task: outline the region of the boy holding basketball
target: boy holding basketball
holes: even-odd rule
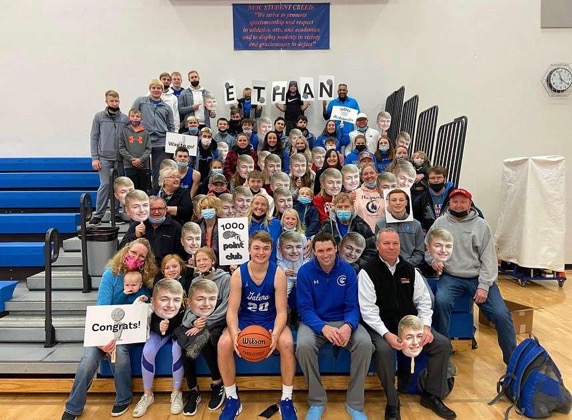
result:
[[[287,284],[284,272],[269,260],[272,250],[272,238],[267,232],[257,231],[249,239],[249,252],[251,260],[235,270],[231,278],[229,301],[227,315],[227,328],[218,342],[218,362],[227,397],[227,402],[219,418],[221,420],[233,420],[243,409],[237,393],[235,377],[236,372],[233,351],[238,351],[237,339],[240,331],[250,325],[259,325],[271,332],[272,341],[267,358],[277,349],[280,354],[280,362],[283,385],[280,406],[280,412],[284,420],[296,420],[297,416],[292,401],[293,383],[295,372],[295,360],[292,333],[286,325],[287,315]]]

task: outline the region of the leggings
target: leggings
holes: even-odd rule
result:
[[[144,389],[150,389],[152,388],[155,371],[155,359],[159,349],[172,340],[172,357],[173,363],[172,367],[173,377],[173,389],[177,390],[181,388],[182,381],[184,376],[182,356],[182,352],[180,346],[173,340],[171,334],[163,336],[151,331],[150,336],[143,349],[142,362],[142,373]]]
[[[221,377],[217,362],[217,347],[219,339],[222,334],[222,329],[216,329],[211,331],[211,336],[209,341],[205,344],[201,350],[201,354],[205,360],[211,373],[211,377],[212,381],[217,381],[221,379]],[[196,361],[186,356],[186,353],[183,358],[183,363],[186,381],[189,389],[193,389],[197,386],[196,365]]]

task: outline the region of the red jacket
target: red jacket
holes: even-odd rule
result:
[[[250,145],[250,149],[241,153],[236,145],[228,152],[224,165],[224,174],[229,181],[235,173],[237,169],[237,163],[239,155],[244,154],[249,154],[253,158],[255,165],[255,170],[258,170],[257,159],[257,152]]]
[[[329,218],[329,212],[332,206],[333,197],[328,195],[325,199],[321,194],[317,194],[313,199],[312,203],[316,208],[319,214],[320,222],[320,226]]]

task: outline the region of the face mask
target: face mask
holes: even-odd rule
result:
[[[296,230],[295,229],[294,227],[290,228],[285,226],[283,228],[284,231],[292,232]]]
[[[414,162],[417,167],[419,167],[423,165],[424,161],[423,159],[414,159]]]
[[[209,147],[211,145],[212,139],[208,138],[201,138],[201,144],[205,147]]]
[[[224,134],[226,133],[228,129],[226,128],[222,129],[218,129],[219,133]]]
[[[213,168],[215,169],[211,169],[212,174],[220,174],[218,173],[222,174],[223,173],[223,169],[219,168]]]
[[[195,87],[199,86],[199,83],[201,82],[197,81],[194,81],[190,82],[193,87]]]
[[[158,218],[154,218],[151,216],[149,216],[148,219],[150,223],[155,224],[161,224],[166,220],[166,216],[161,216],[163,217],[156,219]]]
[[[188,162],[184,161],[176,161],[176,162],[178,166],[178,167],[183,168],[188,166]]]
[[[374,189],[378,186],[377,185],[376,181],[374,181],[370,183],[364,182],[363,185],[369,189]]]
[[[209,220],[213,219],[216,215],[216,213],[215,209],[204,209],[202,210],[201,211],[201,215],[205,220]]]
[[[243,133],[248,135],[252,134],[252,129],[243,129]]]
[[[307,197],[299,197],[299,202],[305,205],[311,203],[311,199]]]
[[[449,213],[455,217],[460,218],[466,217],[468,214],[468,210],[460,212],[455,211],[451,209],[449,209]]]
[[[358,127],[358,131],[362,132],[362,133],[367,131],[367,127],[368,129],[367,125],[366,127]]]
[[[382,152],[387,152],[389,150],[389,146],[385,145],[381,145],[383,146],[379,146],[379,150]]]
[[[336,214],[338,218],[341,222],[345,222],[349,220],[351,218],[352,214],[352,212],[348,210],[336,210]]]
[[[335,146],[331,145],[327,146],[324,148],[327,150],[331,150],[335,149]]]
[[[192,135],[194,135],[198,134],[199,130],[198,127],[190,127],[189,129],[189,133]]]
[[[144,261],[140,261],[136,256],[134,256],[127,254],[125,257],[125,263],[129,271],[130,270],[131,271],[140,269],[144,264]]]
[[[436,184],[429,184],[429,188],[435,192],[439,192],[440,191],[444,188],[445,184],[443,183],[438,183]]]
[[[359,152],[363,152],[362,151],[366,150],[366,145],[358,145],[354,148]]]
[[[141,121],[130,121],[130,124],[134,127],[138,127],[140,125]]]
[[[111,117],[115,117],[119,112],[119,107],[111,107],[107,106],[106,110],[107,114]]]

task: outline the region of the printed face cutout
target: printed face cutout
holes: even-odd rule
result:
[[[227,144],[222,141],[221,141],[217,143],[217,149],[219,153],[221,161],[225,161],[229,149]]]
[[[265,137],[268,132],[272,130],[272,124],[262,123],[260,123],[259,126],[258,131],[260,136]]]
[[[134,201],[130,202],[126,209],[128,216],[133,220],[138,222],[142,222],[148,219],[149,215],[150,204],[148,200],[144,201],[136,200],[132,200]]]
[[[314,154],[313,155],[313,164],[317,167],[315,168],[321,169],[323,166],[325,157],[325,153],[316,153]]]
[[[299,178],[304,176],[306,172],[306,165],[304,162],[300,162],[296,161],[298,162],[291,163],[291,171],[292,175]]]
[[[275,206],[277,211],[281,214],[288,209],[292,208],[293,206],[293,201],[292,196],[278,196],[280,197],[275,197]]]
[[[238,166],[238,170],[239,174],[242,178],[247,179],[249,173],[253,171],[254,169],[254,164],[246,163],[240,163]]]
[[[345,191],[351,192],[352,191],[356,190],[359,186],[359,173],[346,173],[343,177],[343,184]]]
[[[116,199],[123,205],[125,204],[125,197],[128,193],[134,189],[133,187],[129,186],[130,187],[124,186],[120,186],[117,188],[115,188],[114,193]]]
[[[217,294],[198,289],[199,290],[195,290],[192,296],[189,300],[189,305],[192,313],[198,317],[210,315],[215,310],[217,302]]]
[[[241,217],[245,216],[249,209],[252,201],[252,198],[239,195],[235,197],[233,201],[235,214],[236,217]]]
[[[206,98],[204,106],[208,111],[212,112],[216,111],[216,109],[217,103],[216,98]]]
[[[304,247],[302,242],[286,241],[280,248],[281,253],[283,258],[287,261],[292,262],[297,262],[303,258]]]
[[[184,248],[185,252],[192,256],[201,246],[201,237],[200,233],[196,234],[192,232],[186,232],[181,239],[182,244]]]
[[[440,262],[446,262],[451,256],[453,249],[453,243],[439,238],[434,238],[428,245],[428,251],[435,261]]]
[[[411,327],[405,327],[401,333],[399,337],[404,344],[402,351],[406,356],[414,358],[418,356],[421,352],[423,348],[420,344],[423,334],[423,329],[415,329]]]
[[[327,194],[331,196],[335,196],[341,192],[342,183],[342,179],[332,177],[328,177],[324,182],[324,190]]]
[[[170,319],[174,317],[180,310],[183,299],[183,295],[176,294],[164,289],[162,289],[157,291],[156,295],[152,299],[152,306],[153,310],[157,316],[163,319]]]
[[[357,262],[364,250],[364,248],[360,247],[356,244],[348,240],[344,244],[340,245],[339,252],[340,257],[345,261],[351,264]]]

